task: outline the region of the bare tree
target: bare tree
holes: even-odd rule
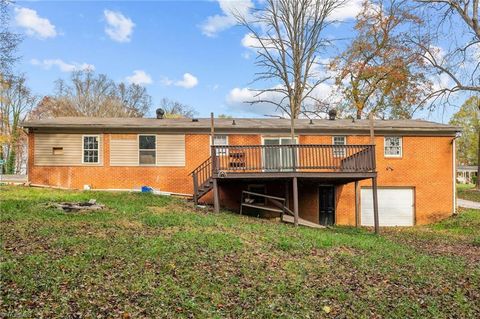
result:
[[[476,95],[480,95],[480,0],[417,0],[427,12],[433,10],[436,14],[441,13],[441,17],[438,25],[431,34],[432,42],[428,43],[421,41],[414,41],[423,51],[423,56],[430,64],[437,74],[446,76],[453,84],[447,87],[440,87],[427,97],[426,101],[433,100],[433,104],[439,98],[448,100],[451,94],[461,91],[470,92]],[[449,39],[450,45],[445,49],[434,45],[438,40],[442,26],[446,29],[450,36]],[[478,176],[480,176],[480,149],[478,155]],[[480,182],[477,181],[477,189],[480,189]]]
[[[6,89],[2,91],[0,102],[1,126],[1,134],[4,138],[2,150],[2,156],[6,159],[5,172],[8,174],[13,174],[18,172],[20,165],[17,164],[26,160],[26,155],[24,151],[25,140],[25,136],[20,126],[21,122],[25,119],[28,113],[36,104],[37,98],[25,84],[25,79],[22,75],[21,77],[10,77],[7,81],[8,85]]]
[[[428,42],[417,39],[412,40],[422,51],[423,58],[428,62],[438,75],[446,76],[453,84],[448,87],[438,87],[433,93],[429,95],[427,100],[448,97],[453,93],[460,91],[466,91],[474,93],[480,93],[480,47],[479,0],[415,0],[421,4],[420,8],[426,16],[433,11],[434,19],[427,19],[431,21],[439,21],[433,27],[430,34],[430,41]],[[439,43],[441,39],[448,36],[448,43],[446,47],[441,48]]]
[[[9,28],[10,24],[10,20],[9,7],[12,2],[8,0],[0,0],[0,82],[2,77],[8,77],[11,73],[14,64],[19,58],[16,54],[17,49],[22,39],[22,36],[13,32]]]
[[[247,29],[251,38],[252,46],[257,51],[256,65],[262,70],[257,72],[254,81],[269,81],[279,83],[278,85],[268,88],[255,90],[255,100],[246,102],[251,104],[266,103],[274,105],[290,117],[291,121],[291,135],[293,141],[295,134],[295,120],[309,102],[314,103],[318,101],[314,94],[315,89],[329,78],[319,74],[318,70],[320,66],[320,52],[331,42],[323,36],[323,30],[334,21],[330,18],[333,11],[341,6],[344,1],[340,0],[266,0],[262,8],[256,10],[249,16],[235,15],[239,23]]]
[[[167,98],[163,98],[160,102],[159,107],[163,109],[165,112],[165,117],[168,118],[192,118],[198,113],[190,106],[185,104],[179,103],[181,102],[171,100]]]
[[[30,114],[30,118],[47,118],[63,116],[113,117],[142,117],[150,108],[152,103],[151,98],[144,87],[134,84],[127,85],[123,83],[117,84],[113,81],[103,74],[96,75],[92,70],[82,71],[73,72],[71,76],[71,83],[61,80],[56,81],[56,92],[54,96],[50,97],[45,97]]]

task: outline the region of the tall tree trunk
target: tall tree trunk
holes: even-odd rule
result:
[[[357,119],[361,119],[362,111],[363,110],[357,109],[356,113],[356,117]]]
[[[477,165],[477,172],[476,185],[476,189],[479,190],[480,190],[480,131],[479,129],[478,136],[478,148]]]
[[[5,173],[8,174],[15,174],[16,170],[15,168],[16,160],[16,152],[13,146],[11,146],[8,157],[6,163],[5,168],[6,166]]]
[[[295,140],[295,119],[292,115],[291,120],[291,138],[293,144]]]

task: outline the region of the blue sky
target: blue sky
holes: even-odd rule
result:
[[[254,52],[246,46],[245,29],[235,26],[227,10],[232,6],[244,11],[256,4],[250,0],[224,1],[103,1],[17,1],[12,16],[14,28],[26,35],[20,49],[21,61],[18,68],[27,75],[29,86],[39,95],[52,94],[55,79],[69,77],[69,70],[93,66],[96,72],[106,74],[116,81],[131,81],[145,85],[156,104],[164,97],[188,104],[195,108],[201,116],[208,116],[211,111],[243,117],[258,116],[268,112],[268,108],[254,107],[241,103],[249,94],[246,89],[255,75]],[[358,11],[360,0],[352,0],[337,16],[344,22],[329,28],[328,37],[347,38],[352,34],[353,18]],[[417,117],[443,122],[448,121],[451,111],[445,113],[440,110],[431,114],[424,112]],[[325,58],[336,50],[332,48]]]

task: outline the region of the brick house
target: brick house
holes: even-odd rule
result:
[[[82,189],[87,185],[93,189],[128,190],[149,186],[157,190],[193,197],[195,201],[210,203],[243,213],[274,216],[294,211],[302,221],[316,224],[359,225],[374,225],[375,207],[374,194],[378,199],[379,226],[408,226],[428,223],[450,216],[455,210],[455,139],[458,127],[418,120],[375,120],[373,140],[371,123],[367,120],[314,120],[300,119],[296,121],[296,142],[290,140],[290,121],[281,119],[215,119],[212,133],[211,119],[84,118],[74,117],[30,121],[22,124],[28,133],[29,148],[28,177],[31,184],[77,189]],[[261,197],[257,194],[266,194],[272,198]],[[372,186],[376,181],[378,188]]]

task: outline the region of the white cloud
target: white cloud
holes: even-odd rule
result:
[[[127,76],[125,79],[128,83],[132,84],[143,85],[147,85],[152,83],[153,82],[151,76],[144,71],[142,70],[135,70],[131,76]]]
[[[273,114],[281,115],[280,109],[278,111],[276,106],[270,103],[259,103],[252,105],[247,102],[258,101],[261,97],[255,96],[258,92],[253,90],[249,88],[233,88],[226,97],[226,104],[231,108],[241,112],[248,112],[259,115],[275,115]],[[267,100],[271,100],[279,103],[282,97],[281,94],[274,92],[267,92],[262,94],[261,98]]]
[[[113,40],[119,42],[130,42],[133,31],[135,25],[131,19],[124,16],[121,12],[117,12],[108,10],[104,10],[104,16],[106,20],[107,24],[105,31],[108,36]]]
[[[181,87],[188,89],[192,88],[198,85],[198,78],[193,75],[189,73],[185,73],[182,79],[180,80],[175,81],[168,78],[164,78],[162,81],[163,84],[169,86],[169,85],[173,85]]]
[[[344,21],[346,20],[355,18],[361,11],[364,0],[348,0],[345,4],[333,11],[331,15],[327,18],[331,21]]]
[[[433,87],[433,91],[436,91],[452,87],[453,83],[452,79],[446,74],[442,73],[438,75],[431,75],[429,79],[433,84],[432,89]]]
[[[254,37],[253,33],[248,33],[246,34],[245,34],[241,41],[242,46],[246,47],[247,48],[257,48],[261,45],[257,38]]]
[[[207,36],[212,37],[216,36],[220,32],[225,30],[235,25],[236,23],[235,14],[245,17],[249,15],[250,11],[254,6],[252,0],[217,0],[219,4],[222,14],[218,15],[209,16],[203,24],[201,25],[202,33]]]
[[[228,106],[241,112],[248,112],[260,115],[278,115],[286,117],[287,115],[282,112],[276,105],[266,102],[259,102],[252,105],[248,102],[259,101],[272,101],[280,104],[285,95],[281,92],[267,91],[258,96],[259,91],[249,88],[235,88],[230,91],[226,97],[226,103]],[[339,102],[341,98],[337,91],[337,88],[333,81],[325,81],[317,86],[310,95],[316,99],[334,104]],[[313,105],[316,102],[312,99],[305,99],[305,102]],[[280,85],[272,86],[272,89],[277,88],[284,88]]]
[[[15,8],[15,21],[17,25],[25,29],[27,34],[31,36],[35,36],[42,39],[51,38],[57,36],[57,32],[55,26],[46,18],[40,17],[36,11],[28,8],[19,7],[21,8]]]
[[[177,86],[183,87],[188,89],[191,88],[195,87],[198,83],[198,79],[193,75],[189,73],[185,73],[183,76],[183,79],[175,82],[174,84]]]
[[[43,60],[33,59],[29,62],[33,65],[42,67],[47,70],[51,69],[53,67],[58,67],[61,72],[70,72],[84,70],[95,70],[94,65],[85,63],[76,63],[78,62],[67,63],[60,59],[45,59]]]

